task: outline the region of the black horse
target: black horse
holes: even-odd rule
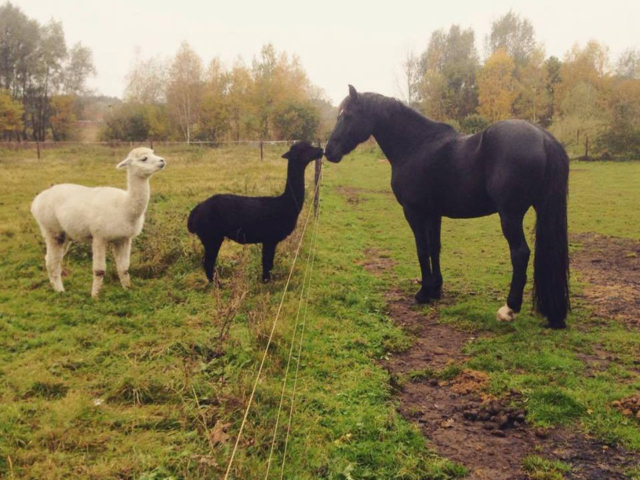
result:
[[[527,122],[516,120],[501,121],[474,135],[462,135],[449,125],[432,121],[394,99],[373,93],[360,94],[349,85],[349,96],[341,103],[338,119],[325,150],[326,159],[336,163],[372,135],[392,165],[392,189],[415,236],[422,277],[422,285],[415,297],[418,303],[426,303],[441,296],[442,278],[439,259],[441,244],[441,217],[472,218],[499,213],[504,236],[509,244],[513,271],[510,289],[505,306],[498,310],[497,320],[512,321],[521,308],[530,252],[523,230],[523,218],[532,205],[537,214],[534,272],[534,304],[538,311],[547,318],[551,328],[564,328],[569,307],[569,267],[567,230],[568,156],[559,142],[543,129]]]

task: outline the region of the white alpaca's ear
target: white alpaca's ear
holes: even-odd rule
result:
[[[116,167],[118,169],[124,168],[128,166],[132,161],[131,157],[127,157],[127,158],[119,163]]]

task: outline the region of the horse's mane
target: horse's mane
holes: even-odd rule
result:
[[[434,127],[441,131],[450,131],[455,134],[455,129],[447,124],[436,122],[429,119],[417,111],[394,98],[385,96],[377,93],[367,92],[360,93],[358,97],[366,112],[374,115],[379,118],[386,118],[388,119],[401,117],[409,123],[413,125],[420,125],[428,128],[433,131]],[[342,108],[350,99],[350,97],[346,97],[339,107]]]

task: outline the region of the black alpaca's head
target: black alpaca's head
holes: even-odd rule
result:
[[[336,124],[333,130],[326,147],[325,155],[330,162],[339,163],[343,156],[351,152],[361,143],[367,140],[373,134],[373,120],[365,111],[362,98],[353,86],[349,85],[349,95],[342,102],[339,108],[339,113]]]
[[[295,162],[305,167],[312,161],[322,158],[323,154],[323,150],[318,147],[314,147],[306,142],[297,142],[290,147],[289,151],[282,155],[282,158]]]

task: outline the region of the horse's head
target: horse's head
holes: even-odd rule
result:
[[[351,152],[361,143],[367,140],[373,134],[373,119],[366,112],[363,105],[364,101],[353,86],[349,85],[349,95],[344,99],[339,108],[339,113],[336,124],[331,134],[325,150],[325,155],[328,160],[335,163],[340,162],[343,156]]]

